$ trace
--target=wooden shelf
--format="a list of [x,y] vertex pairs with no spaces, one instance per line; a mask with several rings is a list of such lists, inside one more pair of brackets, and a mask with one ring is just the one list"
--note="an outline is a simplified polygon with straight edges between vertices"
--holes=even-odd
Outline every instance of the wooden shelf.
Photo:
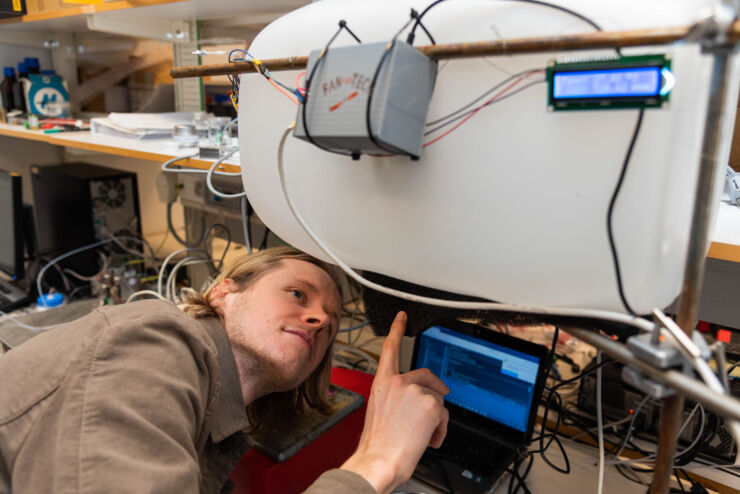
[[740,207],[732,204],[726,201],[722,201],[717,214],[717,218],[713,232],[711,236],[712,243],[708,253],[708,257],[728,261],[740,263]]
[[182,0],[146,0],[138,1],[117,0],[98,4],[83,5],[71,4],[60,6],[55,1],[54,8],[45,7],[44,4],[35,6],[31,5],[28,6],[29,13],[21,17],[4,19],[0,20],[0,26],[38,22],[77,16],[135,8],[174,3],[184,1]]
[[719,242],[712,242],[707,257],[740,263],[740,246],[736,245]]
[[201,20],[228,19],[233,23],[235,19],[241,19],[247,25],[263,25],[288,12],[307,4],[310,0],[251,0],[247,2],[240,0],[211,0],[207,2],[200,0],[116,0],[95,4],[84,5],[76,4],[61,4],[60,0],[27,0],[28,15],[0,20],[0,29],[48,33],[59,32],[74,32],[80,30],[87,30],[86,18],[94,14],[110,13],[123,20],[149,19],[170,20]]
[[[5,136],[43,142],[53,145],[102,153],[152,161],[161,163],[176,156],[188,154],[187,150],[178,149],[171,139],[135,139],[102,135],[95,135],[87,131],[46,134],[39,130],[27,130],[16,126],[5,124],[0,124],[0,136]],[[190,158],[178,161],[177,165],[201,169],[209,169],[214,161]],[[238,159],[231,158],[224,162],[221,171],[237,172],[241,170]]]

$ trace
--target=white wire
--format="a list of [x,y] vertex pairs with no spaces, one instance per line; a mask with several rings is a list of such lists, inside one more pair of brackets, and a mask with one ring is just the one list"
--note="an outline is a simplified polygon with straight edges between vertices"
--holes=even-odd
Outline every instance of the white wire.
[[246,249],[248,254],[252,254],[251,240],[249,236],[247,225],[247,199],[245,194],[241,199],[241,205],[242,225],[245,242]]
[[[175,304],[179,304],[183,300],[177,295],[176,284],[176,276],[172,276],[171,291],[172,300]],[[192,260],[182,264],[182,267],[198,264],[202,264],[210,262],[206,258],[201,260]],[[177,266],[173,269],[173,273],[174,273],[181,268]],[[182,289],[187,288],[186,286]]]
[[47,326],[31,326],[19,320],[14,316],[10,314],[0,311],[0,317],[2,317],[1,321],[5,319],[9,319],[16,324],[27,329],[35,331],[42,331],[52,329],[60,326],[63,324],[58,324]]
[[179,269],[184,265],[197,264],[204,263],[208,262],[208,259],[199,259],[195,257],[186,257],[178,262],[173,268],[168,277],[166,288],[166,294],[165,299],[170,300],[177,302],[174,292],[175,290],[170,286],[174,286],[174,282],[176,281],[176,274]]
[[599,449],[598,487],[596,492],[599,494],[603,494],[604,480],[604,468],[605,464],[604,451],[604,435],[602,409],[602,369],[601,364],[602,358],[600,350],[597,350],[596,358],[597,362],[596,404],[597,412],[598,441]]
[[112,234],[108,232],[103,235],[108,238],[124,251],[130,254],[135,255],[142,258],[142,259],[146,258],[146,254],[142,248],[142,251],[137,251],[128,247],[120,241],[122,239],[139,241],[142,245],[146,245],[142,240],[135,237],[126,236],[122,237],[117,237]]
[[[635,414],[633,413],[623,418],[603,425],[603,429],[607,430],[616,426],[632,420]],[[576,440],[587,435],[589,431],[590,432],[596,432],[598,429],[598,427],[592,427],[579,433],[569,438],[572,440]]]
[[141,290],[133,293],[127,298],[126,303],[130,303],[131,302],[135,299],[143,295],[150,295],[154,296],[159,299],[164,300],[164,298],[160,294],[155,291],[151,290]]
[[655,324],[651,321],[638,317],[620,313],[599,310],[566,308],[549,308],[487,302],[468,302],[449,300],[415,295],[380,285],[364,278],[345,263],[316,235],[296,208],[289,194],[286,183],[283,159],[284,145],[293,125],[285,129],[281,138],[278,149],[278,168],[281,187],[288,206],[297,221],[306,233],[326,255],[350,277],[362,285],[373,290],[405,300],[425,304],[457,309],[472,310],[482,310],[516,312],[543,315],[554,315],[605,320],[634,327],[643,331],[652,332],[655,328]]
[[100,271],[93,275],[89,276],[82,275],[71,269],[66,268],[62,271],[82,281],[93,281],[104,272],[106,271],[109,265],[109,261],[108,257],[104,255],[101,251],[97,251],[103,262],[103,266]]
[[[234,194],[224,193],[215,189],[212,183],[212,176],[217,166],[237,152],[238,148],[230,151],[213,163],[213,164],[206,173],[206,183],[209,190],[218,197],[229,199],[240,198],[246,196],[246,191]],[[231,176],[241,176],[241,173],[235,173]]]
[[[677,434],[677,437],[681,435],[690,422],[697,410],[700,410],[702,417],[700,423],[700,428],[698,433],[692,443],[675,455],[675,457],[680,457],[693,448],[699,441],[703,434],[706,417],[704,408],[699,404],[697,403],[683,423]],[[656,458],[656,453],[651,453],[645,457],[629,460],[616,460],[608,463],[613,464],[621,464],[640,463],[651,462]],[[623,448],[620,448],[616,456],[618,457]]]
[[[186,168],[170,168],[167,166],[183,159],[197,158],[200,153],[194,153],[194,154],[179,156],[166,161],[161,166],[161,170],[165,172],[173,173],[207,174],[206,170]],[[240,173],[232,172],[224,172],[216,171],[212,174],[222,176],[234,176],[241,175]]]
[[199,156],[199,152],[196,152],[191,154],[174,157],[164,162],[161,166],[162,171],[166,172],[175,173],[183,173],[181,172],[189,173],[191,170],[173,169],[168,167],[168,165],[172,164],[178,161],[185,159],[195,158]]
[[[701,438],[703,434],[704,430],[704,425],[706,418],[705,411],[703,407],[698,403],[690,415],[687,419],[685,424],[687,425],[690,419],[698,407],[701,413],[702,417],[700,423],[700,429],[693,442],[683,450],[679,452],[676,456],[681,456],[692,449],[698,442]],[[680,437],[680,431],[679,434]]]
[[196,251],[201,252],[198,248],[187,247],[173,252],[168,256],[164,260],[160,269],[158,277],[157,292],[162,295],[164,273],[169,262],[173,257],[181,253],[189,251]]
[[618,458],[624,449],[631,435],[638,415],[641,409],[651,396],[648,393],[641,401],[636,408],[626,434],[624,441],[615,455],[616,458]]
[[224,135],[228,138],[230,138],[230,131],[234,124],[238,122],[238,117],[236,117],[233,119],[228,123],[224,126],[222,133]]
[[[112,239],[105,239],[73,250],[54,258],[41,269],[36,279],[37,289],[39,296],[44,295],[41,284],[43,277],[48,268],[54,265],[58,262],[66,258],[89,249],[93,248],[112,242]],[[42,296],[42,305],[47,307],[46,299]]]

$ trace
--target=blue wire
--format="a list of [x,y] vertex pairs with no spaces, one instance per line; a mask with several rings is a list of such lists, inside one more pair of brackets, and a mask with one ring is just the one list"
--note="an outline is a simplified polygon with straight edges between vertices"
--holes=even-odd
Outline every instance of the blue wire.
[[340,329],[339,328],[338,333],[350,332],[361,328],[369,324],[369,321],[364,321],[364,322],[357,324],[357,325],[346,328]]

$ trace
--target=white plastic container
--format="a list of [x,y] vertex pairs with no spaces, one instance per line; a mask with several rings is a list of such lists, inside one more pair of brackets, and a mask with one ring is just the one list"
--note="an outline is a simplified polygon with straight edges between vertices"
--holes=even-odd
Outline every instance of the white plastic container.
[[[638,110],[548,112],[546,84],[538,84],[483,110],[445,138],[423,150],[421,159],[363,157],[358,161],[328,153],[290,136],[285,146],[285,169],[291,195],[309,224],[341,258],[356,268],[370,270],[419,284],[508,303],[555,307],[575,307],[622,311],[606,229],[607,210],[637,118]],[[614,212],[613,224],[625,295],[633,308],[641,313],[670,304],[679,292],[687,247],[709,85],[711,57],[702,55],[697,44],[623,49],[622,54],[665,53],[671,57],[676,84],[666,108],[645,110],[644,120]],[[241,76],[239,127],[243,179],[248,196],[261,219],[284,240],[319,257],[326,258],[294,220],[280,190],[277,168],[277,148],[283,129],[295,119],[296,106],[257,74]],[[429,3],[392,0],[324,0],[290,13],[264,28],[248,51],[261,59],[308,55],[311,50],[323,48],[342,18],[364,43],[389,39],[407,20],[410,6],[420,11]],[[559,10],[519,2],[480,0],[449,0],[432,9],[423,21],[438,43],[446,43],[592,32],[593,27]],[[481,58],[441,62],[427,121],[432,121],[469,102],[510,75],[531,68],[545,68],[553,58],[581,58],[614,55],[614,50],[592,51]],[[629,0],[604,2],[573,0],[556,2],[590,18],[607,31],[689,25],[711,1]],[[734,59],[719,165],[723,170],[728,156],[738,88],[738,59]],[[292,86],[299,70],[272,74]],[[335,46],[356,42],[346,33],[340,34]],[[429,44],[424,34],[418,29],[416,45]],[[717,204],[722,184],[717,180]]]

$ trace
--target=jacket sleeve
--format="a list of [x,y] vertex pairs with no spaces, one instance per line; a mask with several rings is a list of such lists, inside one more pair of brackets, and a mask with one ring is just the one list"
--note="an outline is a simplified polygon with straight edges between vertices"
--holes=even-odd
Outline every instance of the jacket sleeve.
[[200,467],[198,460],[199,439],[208,410],[209,377],[206,341],[194,333],[183,330],[179,323],[165,314],[161,316],[144,316],[113,325],[103,331],[90,355],[84,381],[78,389],[82,394],[82,406],[79,423],[79,454],[77,460],[79,493],[117,492],[153,493],[158,492],[196,493],[199,489]]
[[345,493],[350,494],[377,494],[376,489],[360,475],[346,470],[336,469],[332,469],[321,475],[303,494],[341,494]]

